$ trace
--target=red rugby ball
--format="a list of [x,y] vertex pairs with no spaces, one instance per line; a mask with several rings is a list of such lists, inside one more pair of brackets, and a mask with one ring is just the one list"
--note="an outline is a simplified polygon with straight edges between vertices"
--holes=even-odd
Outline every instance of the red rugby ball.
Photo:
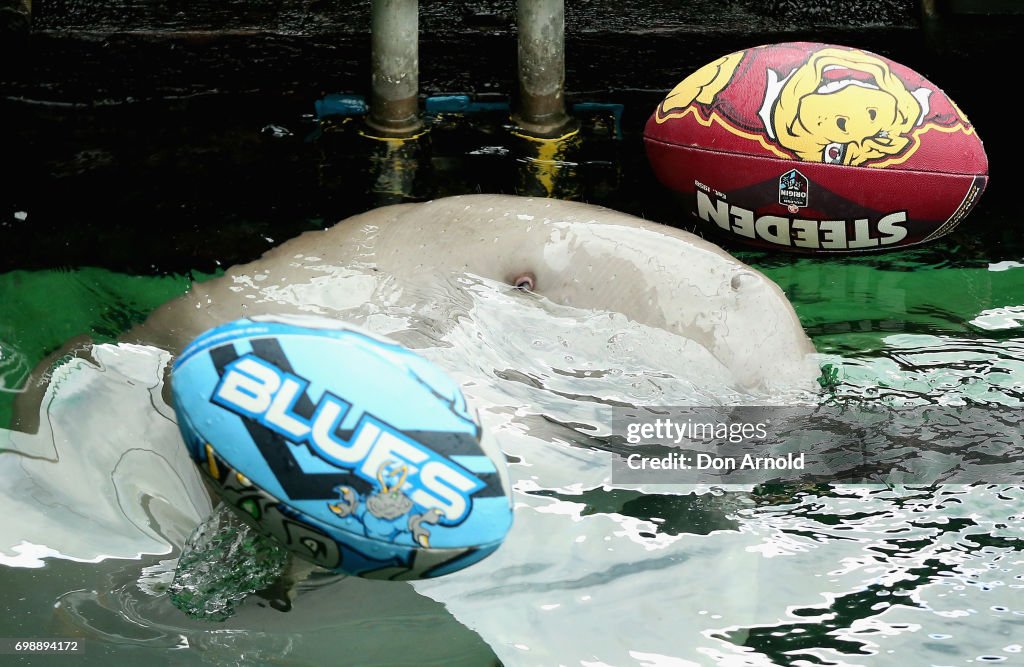
[[645,126],[644,139],[652,169],[663,185],[682,196],[687,208],[700,220],[753,245],[796,252],[842,252],[878,250],[924,243],[950,233],[973,208],[988,182],[988,163],[983,144],[967,117],[941,89],[914,71],[887,58],[856,48],[818,43],[798,42],[765,45],[725,55],[699,69],[676,86],[657,107]]

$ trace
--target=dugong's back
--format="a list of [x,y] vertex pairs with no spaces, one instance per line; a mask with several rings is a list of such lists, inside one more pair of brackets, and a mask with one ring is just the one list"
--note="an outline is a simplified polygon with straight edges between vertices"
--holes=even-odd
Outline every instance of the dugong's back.
[[497,195],[466,195],[376,209],[347,219],[323,231],[308,232],[277,247],[254,262],[232,268],[222,277],[196,285],[190,293],[161,307],[127,338],[176,351],[205,329],[244,316],[306,312],[314,305],[318,311],[344,319],[344,310],[372,297],[385,285],[394,293],[424,294],[431,281],[467,274],[511,284],[528,275],[534,293],[566,306],[619,312],[638,322],[691,338],[709,350],[745,388],[812,387],[819,372],[811,357],[814,350],[786,296],[771,280],[719,248],[687,232],[598,206],[559,200]]

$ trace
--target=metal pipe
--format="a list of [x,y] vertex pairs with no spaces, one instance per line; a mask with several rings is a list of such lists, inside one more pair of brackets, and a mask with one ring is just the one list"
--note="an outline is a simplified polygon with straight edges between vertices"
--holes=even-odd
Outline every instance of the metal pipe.
[[414,133],[420,126],[418,103],[418,0],[372,0],[371,35],[371,63],[372,67],[370,107],[367,122],[370,127],[388,136],[404,136]]
[[921,0],[920,5],[922,18],[926,21],[934,20],[938,17],[938,12],[935,0]]
[[570,119],[566,113],[564,97],[565,65],[565,49],[564,34],[565,12],[564,0],[519,0],[517,8],[518,36],[518,70],[520,94],[513,120],[524,132],[538,136],[552,136],[564,130]]

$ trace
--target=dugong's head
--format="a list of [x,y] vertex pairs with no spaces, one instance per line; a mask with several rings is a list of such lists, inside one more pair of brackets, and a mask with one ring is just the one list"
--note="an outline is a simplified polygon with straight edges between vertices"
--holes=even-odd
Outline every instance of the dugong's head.
[[732,373],[738,385],[751,390],[772,390],[785,387],[812,389],[820,372],[813,360],[814,349],[786,296],[773,281],[714,245],[683,231],[600,207],[558,200],[486,195],[458,196],[406,207],[375,237],[375,256],[381,270],[412,281],[439,272],[466,273],[506,283],[565,306],[619,312],[640,323],[664,329],[699,342]]

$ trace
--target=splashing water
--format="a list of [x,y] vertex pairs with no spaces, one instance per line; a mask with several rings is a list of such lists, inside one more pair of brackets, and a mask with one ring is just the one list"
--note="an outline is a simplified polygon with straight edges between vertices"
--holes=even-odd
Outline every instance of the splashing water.
[[288,563],[288,551],[276,540],[263,538],[239,517],[234,510],[222,504],[188,537],[178,561],[173,579],[167,591],[172,603],[191,617],[221,622],[231,616],[237,603],[250,594],[268,587],[280,577]]

